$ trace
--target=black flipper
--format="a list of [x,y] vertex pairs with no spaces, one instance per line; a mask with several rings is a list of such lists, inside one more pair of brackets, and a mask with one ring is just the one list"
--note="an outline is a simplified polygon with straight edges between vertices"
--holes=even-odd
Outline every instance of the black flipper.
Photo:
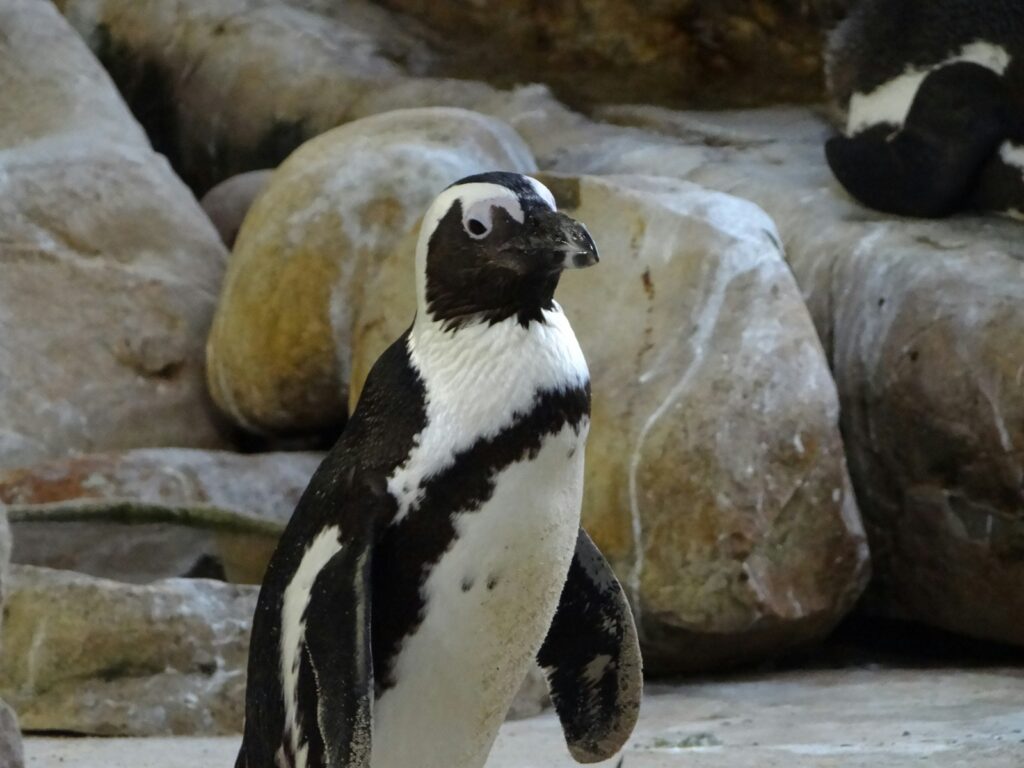
[[[304,722],[304,733],[310,744],[308,765],[327,768],[369,768],[372,742],[372,711],[374,692],[370,623],[371,611],[371,549],[348,541],[317,575],[305,614],[305,652],[299,678],[300,707],[305,712],[316,712],[316,723]],[[314,758],[314,745],[321,750],[320,760]]]
[[949,215],[966,204],[982,168],[1010,130],[1008,100],[1003,81],[995,72],[977,64],[961,62],[940,67],[928,75],[918,89],[903,127],[898,130],[890,125],[877,125],[852,137],[835,137],[826,143],[827,160],[837,179],[854,198],[869,207],[888,213],[929,218]]
[[635,624],[626,598],[608,563],[586,533],[580,528],[574,556],[553,623],[538,654],[538,661],[546,673],[553,701],[561,722],[570,752],[579,763],[590,763],[608,759],[619,751],[631,733],[638,717],[642,692],[642,666]]

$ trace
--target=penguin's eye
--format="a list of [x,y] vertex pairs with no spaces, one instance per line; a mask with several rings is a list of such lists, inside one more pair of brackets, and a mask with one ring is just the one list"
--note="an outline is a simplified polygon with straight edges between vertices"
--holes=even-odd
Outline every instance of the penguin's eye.
[[502,196],[490,195],[470,201],[463,201],[464,208],[462,223],[465,232],[472,240],[481,240],[489,236],[494,231],[496,220],[509,218],[520,223],[524,222],[524,217],[521,205],[516,197],[509,192],[509,196]]

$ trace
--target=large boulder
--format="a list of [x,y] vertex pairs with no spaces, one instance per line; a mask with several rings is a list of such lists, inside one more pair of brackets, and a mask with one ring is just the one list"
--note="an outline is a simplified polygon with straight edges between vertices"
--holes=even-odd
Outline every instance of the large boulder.
[[70,572],[14,565],[2,639],[5,651],[0,658],[0,694],[15,706],[26,730],[72,732],[81,734],[146,736],[180,734],[203,735],[234,733],[241,729],[249,630],[258,588],[197,579],[171,579],[148,585],[130,585]]
[[486,170],[501,169],[529,172],[536,167],[520,137],[503,122],[458,109],[425,109],[394,112],[351,123],[308,142],[282,165],[248,214],[235,247],[208,344],[209,386],[216,402],[238,424],[252,431],[284,433],[327,429],[345,421],[352,334],[369,293],[363,286],[375,281],[376,260],[416,230],[419,218],[437,192],[461,177]]
[[974,636],[1024,645],[1024,561],[1021,552],[1024,421],[1024,260],[1020,224],[982,217],[963,217],[941,222],[903,220],[864,210],[845,195],[831,177],[820,147],[830,129],[820,117],[802,110],[710,114],[629,107],[603,111],[623,127],[595,124],[578,117],[567,129],[564,117],[519,126],[540,159],[566,171],[614,173],[668,173],[753,200],[765,208],[779,227],[790,263],[823,340],[840,392],[843,431],[852,475],[872,546],[875,578],[866,606],[887,615],[918,620]]
[[487,103],[507,97],[482,79],[505,86],[534,81],[548,83],[573,103],[629,100],[725,105],[821,98],[822,17],[831,17],[851,0],[729,0],[717,3],[666,0],[647,6],[613,0],[587,4],[583,11],[571,3],[455,2],[277,0],[57,0],[60,7],[104,63],[156,144],[198,193],[229,177],[253,169],[274,167],[304,141],[388,103],[394,108],[453,106],[489,111]]
[[[762,658],[824,635],[851,608],[866,582],[868,557],[863,532],[849,484],[838,426],[838,400],[820,344],[778,245],[773,224],[763,212],[747,202],[681,182],[650,177],[588,178],[544,176],[565,211],[587,223],[603,255],[597,268],[564,276],[558,293],[587,356],[593,376],[593,418],[586,469],[584,523],[627,587],[638,621],[646,668],[653,672],[701,671]],[[405,328],[415,308],[411,236],[389,253],[365,291],[354,344],[353,398],[376,357]]]
[[226,255],[216,233],[190,193],[151,147],[99,64],[50,3],[43,0],[11,0],[0,6],[0,24],[5,42],[0,48],[0,256],[3,266],[0,295],[0,466],[20,465],[71,452],[153,445],[215,446],[222,443],[204,387],[202,345],[209,325]]
[[427,45],[385,10],[364,2],[327,3],[298,0],[290,3],[259,0],[85,0],[59,0],[62,10],[110,72],[159,149],[198,193],[236,173],[275,166],[302,142],[349,120],[350,107],[363,96],[427,70],[433,58]]
[[258,583],[279,535],[323,455],[315,453],[284,453],[253,455],[178,449],[142,449],[118,454],[97,454],[56,461],[17,470],[0,471],[0,507],[7,506],[13,521],[15,563],[66,569],[122,581],[144,583],[160,578],[189,575],[219,576],[235,582]]

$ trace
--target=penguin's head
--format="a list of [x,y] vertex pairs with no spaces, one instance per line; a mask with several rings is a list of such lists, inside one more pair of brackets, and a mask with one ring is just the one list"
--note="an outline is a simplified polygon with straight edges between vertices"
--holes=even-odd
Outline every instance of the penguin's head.
[[514,317],[523,324],[544,319],[541,311],[552,308],[554,290],[564,269],[590,266],[598,261],[597,247],[584,225],[556,210],[553,194],[537,180],[516,173],[494,172],[467,177],[450,186],[435,199],[424,217],[417,247],[417,273],[419,312],[453,330],[474,322],[494,323]]

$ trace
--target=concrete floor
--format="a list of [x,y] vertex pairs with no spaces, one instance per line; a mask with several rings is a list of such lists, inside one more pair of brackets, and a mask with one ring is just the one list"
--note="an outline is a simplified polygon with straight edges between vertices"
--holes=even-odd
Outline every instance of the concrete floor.
[[[802,671],[736,678],[731,681],[650,687],[638,727],[623,755],[622,768],[872,768],[912,766],[935,768],[1021,768],[1024,764],[1024,668],[913,670],[873,668],[830,671]],[[238,739],[87,739],[31,737],[26,742],[27,768],[232,768]],[[566,768],[575,765],[563,746],[558,721],[550,714],[505,725],[486,768]],[[601,765],[618,766],[617,759]]]

